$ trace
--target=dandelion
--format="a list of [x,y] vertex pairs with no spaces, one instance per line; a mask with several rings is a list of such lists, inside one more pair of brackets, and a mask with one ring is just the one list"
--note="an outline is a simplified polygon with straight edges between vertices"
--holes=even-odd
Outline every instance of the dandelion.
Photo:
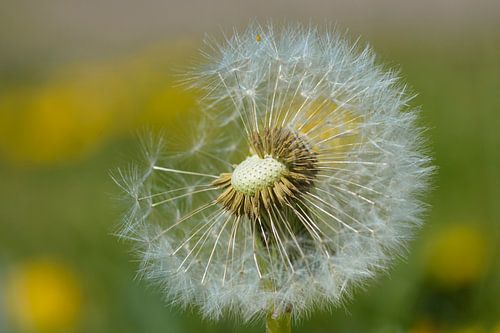
[[422,149],[421,129],[416,126],[417,111],[408,106],[410,97],[394,71],[387,71],[378,63],[370,47],[361,47],[336,32],[322,32],[314,27],[288,26],[276,31],[271,25],[265,27],[255,24],[242,33],[237,33],[221,42],[208,40],[205,61],[188,80],[203,92],[200,121],[192,129],[184,122],[189,139],[184,141],[168,136],[166,140],[145,140],[145,167],[134,166],[119,175],[118,182],[130,199],[130,208],[124,219],[121,235],[135,241],[142,259],[141,273],[144,277],[161,285],[169,299],[184,306],[197,305],[205,316],[216,319],[228,314],[249,320],[266,314],[270,331],[280,326],[289,327],[290,317],[298,318],[315,308],[340,304],[353,289],[386,268],[391,259],[401,254],[402,245],[420,223],[424,207],[420,199],[432,169]]

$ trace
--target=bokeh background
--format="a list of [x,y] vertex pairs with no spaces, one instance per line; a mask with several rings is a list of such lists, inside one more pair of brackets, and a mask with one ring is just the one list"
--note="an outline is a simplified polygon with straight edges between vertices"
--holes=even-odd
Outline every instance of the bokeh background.
[[0,332],[263,332],[262,322],[244,326],[230,320],[215,323],[201,320],[195,309],[185,312],[166,304],[156,289],[135,278],[137,266],[129,246],[111,235],[119,222],[118,190],[108,173],[137,156],[135,132],[142,128],[164,128],[167,134],[181,116],[186,121],[197,112],[196,96],[176,85],[177,74],[198,59],[197,50],[205,33],[216,36],[235,27],[244,27],[250,20],[297,21],[323,24],[331,22],[372,44],[384,62],[402,69],[403,76],[419,94],[413,104],[423,106],[421,124],[429,127],[428,136],[438,170],[428,201],[432,206],[427,222],[408,249],[407,259],[399,260],[391,270],[359,292],[342,308],[315,313],[295,326],[295,332],[393,332],[430,333],[439,332],[500,333],[500,1],[432,0],[409,1],[385,0],[298,1],[162,0],[0,0]]

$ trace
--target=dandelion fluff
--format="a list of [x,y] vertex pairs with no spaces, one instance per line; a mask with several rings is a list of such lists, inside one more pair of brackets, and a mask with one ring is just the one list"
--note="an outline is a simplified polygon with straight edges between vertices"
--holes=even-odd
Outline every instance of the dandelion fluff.
[[146,145],[144,169],[134,166],[116,178],[132,203],[124,219],[121,236],[134,241],[142,258],[142,275],[162,286],[169,300],[182,305],[197,305],[205,316],[215,319],[229,313],[248,320],[271,311],[276,316],[289,312],[296,318],[319,306],[337,305],[356,287],[386,268],[391,259],[401,254],[401,248],[421,221],[424,206],[420,200],[432,169],[422,150],[421,128],[416,127],[417,110],[408,107],[410,97],[394,72],[386,70],[378,64],[371,49],[351,42],[337,32],[321,32],[313,27],[288,26],[276,31],[272,26],[253,25],[241,34],[237,33],[221,42],[208,41],[203,65],[188,79],[190,83],[205,92],[201,102],[202,120],[189,130],[193,139],[186,142],[167,136],[165,141],[152,140]]

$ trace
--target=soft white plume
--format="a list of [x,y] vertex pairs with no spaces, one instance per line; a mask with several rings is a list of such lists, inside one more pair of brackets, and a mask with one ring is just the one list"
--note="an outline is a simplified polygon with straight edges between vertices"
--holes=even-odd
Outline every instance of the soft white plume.
[[[410,98],[395,72],[386,70],[378,63],[370,47],[362,47],[334,31],[320,31],[316,28],[290,25],[277,30],[271,25],[264,27],[254,24],[241,34],[236,33],[222,42],[208,41],[205,53],[206,61],[190,78],[191,83],[205,92],[201,105],[203,119],[197,124],[184,123],[192,139],[184,142],[167,135],[165,142],[154,140],[146,144],[144,168],[133,166],[117,181],[130,199],[130,208],[125,216],[121,235],[134,241],[142,260],[142,276],[162,286],[169,300],[184,305],[196,304],[207,317],[218,318],[224,314],[234,314],[248,320],[271,309],[277,313],[289,311],[297,317],[316,307],[339,304],[350,291],[385,268],[391,259],[401,254],[402,245],[412,236],[413,229],[420,224],[425,205],[419,200],[427,188],[432,166],[423,152],[422,131],[416,124],[418,111],[407,106]],[[304,138],[314,158],[314,173],[310,185],[297,196],[290,196],[292,203],[286,211],[276,206],[267,210],[271,226],[265,231],[257,219],[233,213],[216,201],[222,190],[212,183],[222,173],[232,173],[235,166],[251,155],[248,139],[252,132],[262,133],[266,128],[281,127]],[[301,232],[290,227],[298,224]]]

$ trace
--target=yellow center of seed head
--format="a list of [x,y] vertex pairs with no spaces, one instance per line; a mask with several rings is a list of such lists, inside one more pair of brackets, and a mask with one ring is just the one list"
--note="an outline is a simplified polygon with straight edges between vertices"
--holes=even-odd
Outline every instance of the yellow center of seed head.
[[236,167],[231,178],[231,183],[235,190],[247,195],[252,195],[264,188],[271,186],[281,178],[281,177],[287,170],[285,165],[272,157],[268,155],[261,159],[258,155],[254,155],[247,158]]

